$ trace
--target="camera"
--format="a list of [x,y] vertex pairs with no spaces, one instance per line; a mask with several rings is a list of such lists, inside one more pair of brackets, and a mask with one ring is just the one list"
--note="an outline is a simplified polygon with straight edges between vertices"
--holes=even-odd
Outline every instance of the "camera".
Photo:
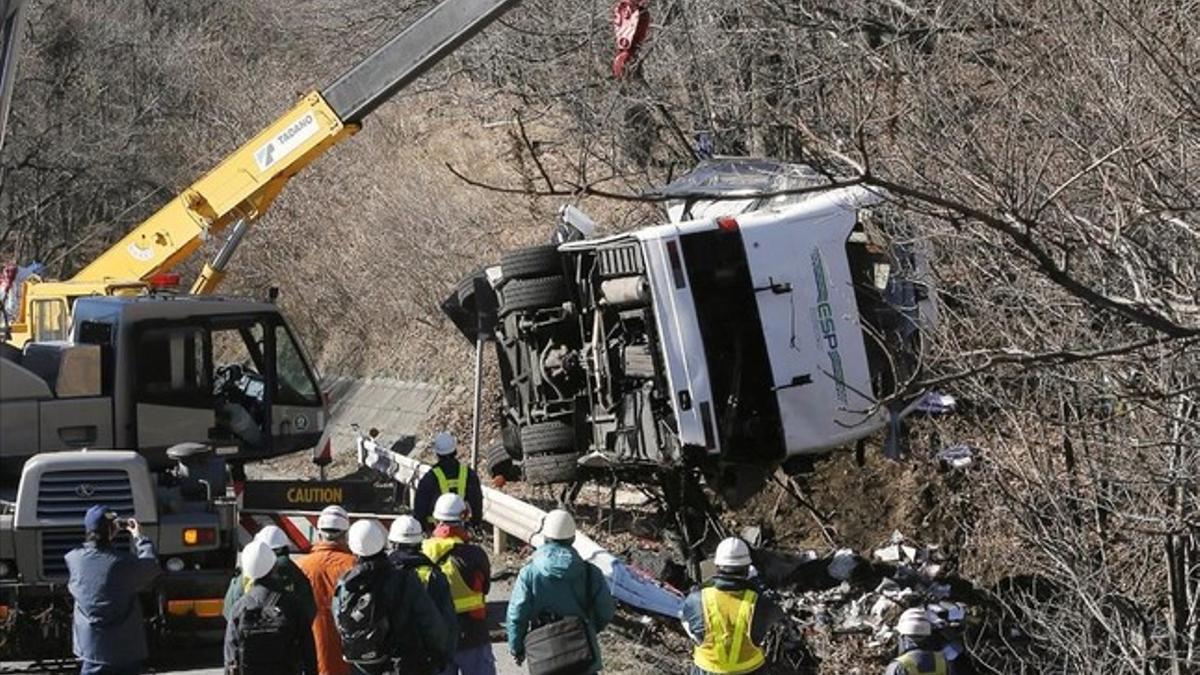
[[119,530],[129,530],[129,520],[125,518],[115,518],[115,527]]

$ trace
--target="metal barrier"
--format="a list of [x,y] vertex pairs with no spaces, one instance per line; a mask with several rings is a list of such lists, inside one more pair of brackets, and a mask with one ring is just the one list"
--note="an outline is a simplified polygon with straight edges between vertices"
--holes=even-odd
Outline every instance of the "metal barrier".
[[[673,618],[678,616],[682,603],[682,594],[664,585],[610,553],[585,534],[578,532],[573,545],[582,558],[597,566],[604,575],[616,599],[640,610]],[[483,486],[483,518],[496,529],[496,549],[502,549],[505,537],[511,535],[536,546],[541,543],[540,529],[547,513],[535,506],[495,489]],[[358,439],[358,460],[360,465],[368,467],[410,488],[411,495],[420,479],[431,467],[421,462],[388,450],[371,439],[360,435]]]

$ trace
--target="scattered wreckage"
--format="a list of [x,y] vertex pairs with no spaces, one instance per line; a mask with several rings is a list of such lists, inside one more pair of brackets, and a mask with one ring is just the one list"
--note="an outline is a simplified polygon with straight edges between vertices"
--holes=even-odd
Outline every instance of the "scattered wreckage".
[[841,641],[854,638],[854,650],[863,665],[879,664],[892,658],[898,637],[893,627],[905,608],[923,608],[944,643],[948,659],[965,658],[965,642],[976,637],[983,608],[978,605],[983,594],[971,584],[949,573],[949,566],[937,547],[913,545],[896,532],[889,544],[874,551],[870,560],[849,549],[840,549],[823,558],[813,551],[795,553],[760,549],[755,552],[756,566],[764,584],[787,616],[781,627],[770,635],[766,649],[773,663],[794,673],[817,672],[817,663],[837,656],[842,663],[848,648]]
[[[740,534],[754,545],[754,572],[766,590],[786,613],[784,621],[770,634],[765,647],[775,667],[793,673],[817,672],[817,666],[840,639],[857,636],[865,640],[865,658],[882,660],[890,657],[897,636],[892,628],[903,609],[923,606],[934,626],[945,638],[951,653],[961,652],[975,609],[969,605],[981,595],[972,585],[948,573],[951,568],[937,547],[913,544],[897,533],[868,560],[851,549],[839,549],[824,557],[814,551],[788,552],[769,548],[757,528],[749,528]],[[617,600],[645,617],[673,625],[679,615],[687,580],[655,568],[654,560],[667,561],[671,554],[658,557],[651,552],[633,550],[632,559],[608,550],[581,531],[573,544],[583,558],[599,567]],[[484,519],[498,530],[537,546],[545,511],[500,490],[484,486]],[[360,433],[357,439],[358,464],[412,490],[429,466]]]

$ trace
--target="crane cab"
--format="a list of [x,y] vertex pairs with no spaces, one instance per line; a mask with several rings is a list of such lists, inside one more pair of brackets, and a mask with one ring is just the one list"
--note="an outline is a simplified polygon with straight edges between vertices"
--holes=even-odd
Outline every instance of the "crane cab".
[[6,379],[27,384],[0,392],[0,403],[5,411],[0,429],[0,469],[15,474],[27,458],[39,452],[95,447],[137,449],[154,469],[172,464],[165,451],[177,443],[193,441],[213,446],[229,460],[246,461],[267,458],[316,446],[328,418],[316,375],[309,359],[277,305],[234,298],[149,294],[131,297],[109,296],[82,297],[76,300],[67,341],[28,342],[22,351],[8,350],[0,361]]

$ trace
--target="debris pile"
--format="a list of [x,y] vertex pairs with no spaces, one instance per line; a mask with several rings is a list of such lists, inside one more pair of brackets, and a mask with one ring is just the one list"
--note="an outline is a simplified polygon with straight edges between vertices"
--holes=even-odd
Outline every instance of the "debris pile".
[[875,667],[893,657],[897,638],[894,627],[903,610],[914,607],[924,608],[933,627],[950,647],[948,654],[961,652],[963,635],[976,593],[973,586],[949,572],[954,567],[937,546],[912,543],[896,531],[887,544],[874,550],[869,560],[850,549],[841,549],[821,558],[814,552],[795,553],[763,549],[756,552],[756,566],[765,586],[788,616],[766,646],[775,665],[793,672],[816,672],[816,664],[827,659],[843,663],[847,652],[856,653],[863,666]]

